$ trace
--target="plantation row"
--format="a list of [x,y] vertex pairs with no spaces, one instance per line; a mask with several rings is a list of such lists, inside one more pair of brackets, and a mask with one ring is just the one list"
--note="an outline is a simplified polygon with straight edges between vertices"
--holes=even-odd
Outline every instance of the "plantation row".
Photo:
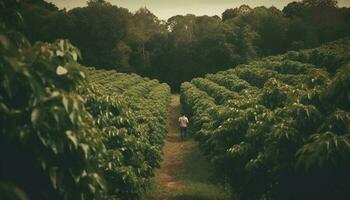
[[52,44],[44,43],[37,43],[32,46],[27,43],[24,37],[17,33],[16,37],[8,37],[6,31],[0,30],[0,120],[1,124],[0,145],[1,166],[0,171],[0,199],[34,199],[66,200],[75,199],[139,199],[144,188],[153,174],[154,168],[159,167],[161,156],[161,150],[166,132],[166,121],[170,96],[170,88],[165,84],[132,74],[130,75],[108,71],[97,70],[80,66],[77,62],[80,52],[66,40],[59,40]]
[[284,200],[331,199],[344,200],[350,198],[350,170],[350,37],[335,42],[327,44],[319,48],[297,52],[289,52],[283,55],[261,59],[232,69],[214,74],[209,74],[204,78],[197,78],[182,84],[181,91],[181,102],[186,113],[192,118],[193,123],[192,129],[202,148],[214,164],[223,181],[229,183],[233,189],[237,199],[246,200],[258,199],[265,200]]
[[150,80],[134,74],[129,75],[110,71],[89,69],[87,73],[88,81],[79,88],[80,93],[86,101],[85,105],[88,111],[94,118],[97,126],[105,137],[101,137],[104,142],[107,152],[107,161],[103,167],[107,182],[108,190],[110,194],[123,199],[139,199],[142,192],[149,180],[153,175],[154,168],[159,167],[164,139],[166,132],[166,122],[170,97],[170,90],[169,86],[165,84],[161,84],[156,80]]

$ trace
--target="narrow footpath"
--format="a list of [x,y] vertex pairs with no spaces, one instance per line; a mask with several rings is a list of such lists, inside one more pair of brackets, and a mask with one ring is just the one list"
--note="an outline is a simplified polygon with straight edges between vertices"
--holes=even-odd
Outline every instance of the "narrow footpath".
[[151,200],[225,200],[230,199],[228,192],[221,186],[213,182],[214,176],[212,167],[198,148],[197,143],[191,139],[181,140],[177,122],[180,114],[180,108],[179,95],[172,95],[171,106],[167,125],[168,129],[168,133],[163,151],[163,160],[161,164],[161,168],[157,170],[153,185],[149,192],[145,195],[145,199]]

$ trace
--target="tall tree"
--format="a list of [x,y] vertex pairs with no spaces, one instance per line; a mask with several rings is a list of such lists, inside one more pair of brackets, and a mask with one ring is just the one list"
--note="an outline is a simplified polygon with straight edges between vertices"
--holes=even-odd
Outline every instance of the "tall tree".
[[194,33],[194,28],[195,24],[196,16],[191,14],[187,14],[189,15],[183,16],[179,15],[169,18],[167,22],[168,29],[170,30],[170,38],[173,40],[177,43],[184,43],[184,44],[192,42],[195,40]]
[[[156,35],[164,33],[166,30],[164,23],[160,20],[150,11],[145,7],[138,9],[132,17],[131,25],[128,37],[130,41],[138,46],[136,52],[136,59],[134,59],[134,65],[141,65],[138,67],[142,67],[141,71],[144,71],[150,65],[149,54],[146,49],[146,45],[149,40]],[[142,55],[139,58],[139,52]]]
[[[311,47],[316,46],[324,42],[332,41],[337,38],[344,37],[349,34],[350,28],[346,22],[346,9],[338,8],[336,0],[305,0],[298,2],[293,2],[287,5],[283,10],[284,14],[291,19],[291,25],[292,25],[289,29],[289,40],[295,40],[290,42],[294,44],[296,40],[305,44],[305,47]],[[303,34],[293,34],[298,32]]]
[[72,22],[73,27],[70,27],[70,38],[73,44],[77,45],[81,50],[83,54],[84,63],[90,65],[99,67],[102,66],[106,68],[115,68],[115,61],[113,51],[117,43],[126,39],[130,25],[131,13],[126,9],[117,7],[103,1],[90,1],[88,6],[83,8],[76,8],[68,12],[69,18]]
[[238,16],[239,15],[236,10],[237,9],[229,8],[231,9],[226,9],[222,14],[222,20],[224,21],[228,21],[226,20],[232,19]]
[[338,3],[337,0],[303,0],[301,3],[306,6],[309,7],[316,7],[327,8],[325,7],[330,8],[336,8]]

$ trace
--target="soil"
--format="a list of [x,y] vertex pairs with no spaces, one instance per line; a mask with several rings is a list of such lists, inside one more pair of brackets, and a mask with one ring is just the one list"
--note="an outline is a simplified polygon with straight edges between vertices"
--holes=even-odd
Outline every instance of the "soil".
[[172,199],[183,199],[199,200],[220,199],[229,199],[229,194],[221,185],[213,183],[213,169],[199,149],[197,142],[196,142],[189,138],[182,140],[180,136],[180,131],[178,127],[178,118],[180,115],[180,106],[179,95],[172,95],[167,126],[168,132],[163,150],[163,160],[160,169],[157,170],[154,180],[154,186],[145,199],[165,200]]

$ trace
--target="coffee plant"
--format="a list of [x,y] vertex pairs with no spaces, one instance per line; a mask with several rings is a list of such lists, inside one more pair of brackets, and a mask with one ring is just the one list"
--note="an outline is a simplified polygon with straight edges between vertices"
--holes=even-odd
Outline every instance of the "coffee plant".
[[181,100],[184,109],[192,119],[193,123],[192,129],[202,148],[216,167],[218,173],[223,181],[230,184],[237,199],[246,200],[258,199],[265,200],[280,200],[333,199],[342,200],[349,199],[350,174],[349,170],[350,164],[350,95],[350,67],[350,37],[313,49],[296,52],[289,52],[283,55],[269,57],[214,74],[209,74],[204,78],[197,78],[182,84],[181,91]]
[[0,1],[0,126],[0,199],[15,199],[19,200],[36,199],[51,199],[55,200],[88,199],[139,199],[153,174],[153,170],[158,167],[161,159],[161,150],[166,132],[166,122],[170,97],[170,86],[134,74],[130,75],[109,71],[97,70],[82,66],[77,62],[81,58],[79,50],[65,40],[58,40],[52,43],[37,42],[32,46],[18,30],[21,23],[21,17],[16,11],[17,1]]

